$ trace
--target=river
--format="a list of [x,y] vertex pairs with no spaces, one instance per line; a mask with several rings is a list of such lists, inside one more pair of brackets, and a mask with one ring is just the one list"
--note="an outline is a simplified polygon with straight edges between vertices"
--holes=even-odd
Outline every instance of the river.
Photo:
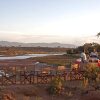
[[14,56],[2,56],[4,55],[0,56],[0,60],[4,60],[17,59],[25,59],[33,57],[40,57],[52,55],[61,55],[59,54],[24,54],[26,55]]

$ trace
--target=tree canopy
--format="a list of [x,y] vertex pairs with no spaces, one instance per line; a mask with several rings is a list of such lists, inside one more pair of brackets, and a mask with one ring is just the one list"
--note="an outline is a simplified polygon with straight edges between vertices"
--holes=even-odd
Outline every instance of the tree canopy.
[[98,34],[97,32],[97,37],[99,37],[100,35],[100,31]]

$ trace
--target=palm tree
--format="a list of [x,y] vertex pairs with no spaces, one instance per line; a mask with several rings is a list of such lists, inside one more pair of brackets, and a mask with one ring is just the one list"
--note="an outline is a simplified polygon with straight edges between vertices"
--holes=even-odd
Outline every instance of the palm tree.
[[100,31],[99,34],[98,32],[96,36],[99,37],[100,35]]

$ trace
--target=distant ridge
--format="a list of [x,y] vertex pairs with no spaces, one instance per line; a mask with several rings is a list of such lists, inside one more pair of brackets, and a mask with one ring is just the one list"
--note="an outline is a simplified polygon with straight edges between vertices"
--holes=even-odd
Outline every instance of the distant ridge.
[[76,46],[72,44],[64,44],[56,42],[52,43],[26,43],[14,42],[4,41],[0,41],[0,47],[6,47],[4,46],[9,47],[13,47],[11,46],[20,47],[53,47],[51,48],[58,47],[70,48],[74,48]]

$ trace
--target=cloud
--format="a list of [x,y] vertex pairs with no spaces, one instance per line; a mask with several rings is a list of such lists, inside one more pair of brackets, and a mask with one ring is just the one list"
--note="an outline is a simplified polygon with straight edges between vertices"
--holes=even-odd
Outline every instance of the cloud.
[[0,39],[1,41],[5,41],[18,42],[24,42],[28,43],[33,42],[33,43],[36,42],[54,42],[59,41],[60,37],[61,36],[53,35],[39,35],[25,34],[20,33],[22,34],[19,33],[18,35],[15,31],[15,33],[11,32],[9,32],[3,31],[5,32],[0,32],[1,34]]
[[58,35],[53,34],[55,35],[50,34],[52,35],[45,35],[47,34],[42,35],[44,34],[38,35],[30,34],[26,34],[19,32],[14,32],[10,31],[12,32],[8,31],[9,32],[5,31],[0,31],[0,40],[3,41],[19,42],[32,43],[39,43],[44,42],[49,43],[54,42],[65,43],[79,45],[83,45],[85,43],[89,43],[94,42],[99,43],[100,39],[100,38],[98,38],[94,35],[92,35],[88,36],[90,35],[85,36],[81,37],[83,36],[79,37],[76,37],[68,35],[62,35],[64,34]]
[[25,35],[20,35],[24,38],[36,38],[34,37],[39,38],[49,38],[47,37],[51,38],[56,37],[61,37],[58,35],[38,35],[26,34],[27,35],[23,34]]
[[25,42],[48,42],[46,43],[53,42],[59,42],[61,39],[60,40],[61,36],[53,35],[21,35],[22,40]]
[[1,36],[3,34],[11,34],[9,35],[13,34],[11,35],[15,34],[17,35],[18,34],[23,34],[21,32],[13,31],[0,31]]
[[96,43],[100,43],[100,38],[98,38],[95,36],[91,36],[89,37],[85,37],[77,38],[76,41],[78,45],[82,45],[86,43],[90,43],[95,42]]

